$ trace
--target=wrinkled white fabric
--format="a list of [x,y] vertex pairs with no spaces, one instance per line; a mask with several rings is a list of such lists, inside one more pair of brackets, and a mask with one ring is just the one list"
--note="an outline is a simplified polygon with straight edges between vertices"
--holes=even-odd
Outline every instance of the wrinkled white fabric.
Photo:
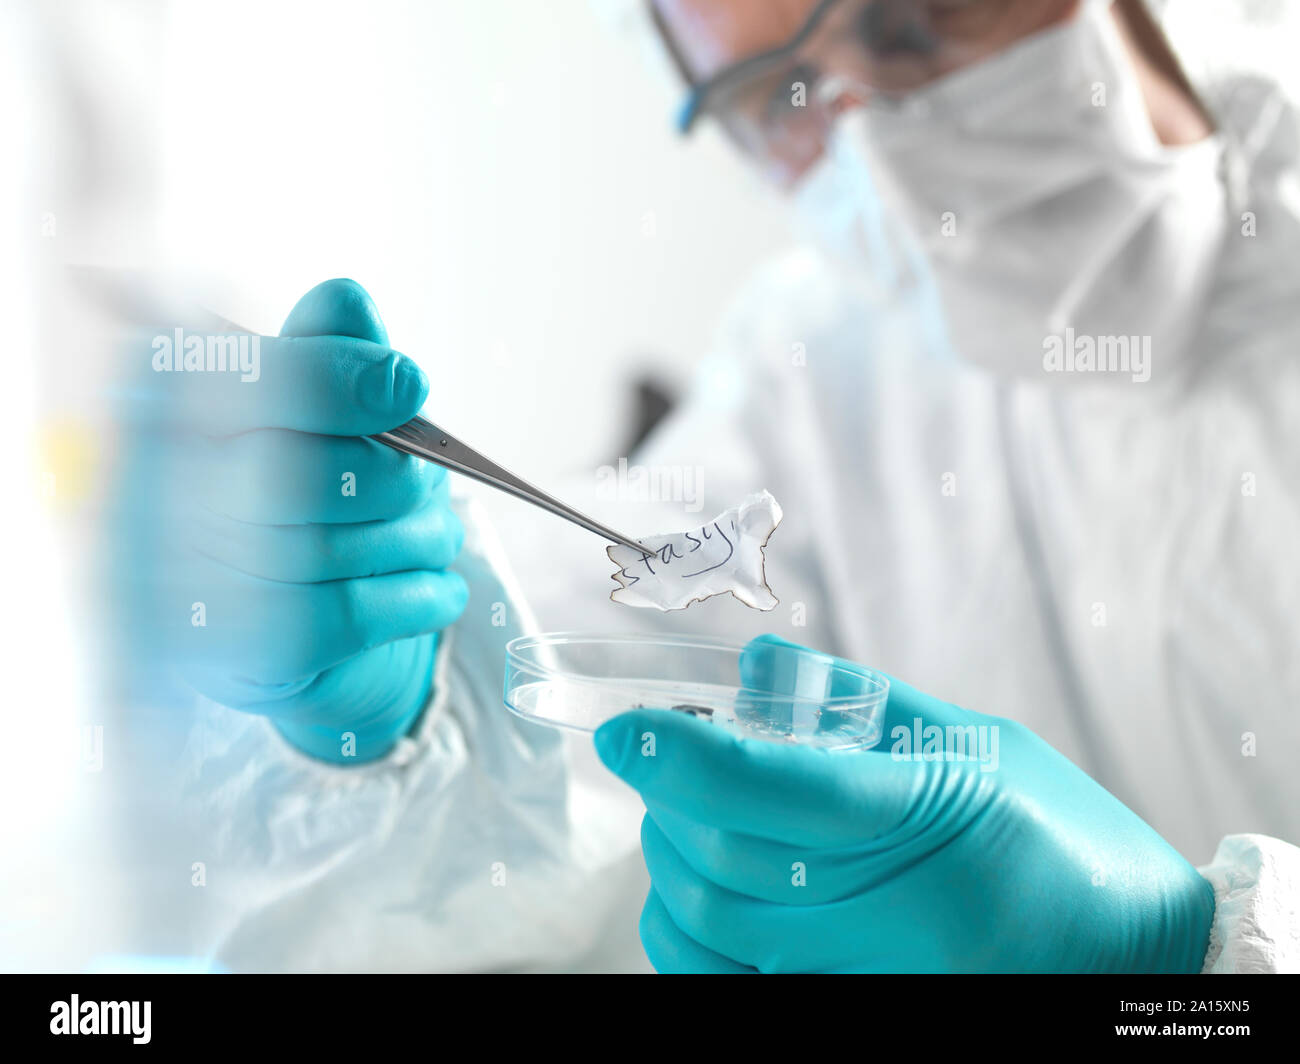
[[1216,910],[1203,974],[1256,973],[1300,973],[1300,848],[1260,835],[1236,835],[1223,838],[1212,862],[1198,871],[1215,887]]
[[105,928],[122,939],[96,941],[95,953],[198,957],[226,971],[460,971],[646,967],[635,940],[636,914],[645,890],[645,872],[633,851],[610,842],[638,829],[641,810],[630,792],[589,801],[583,770],[567,772],[562,740],[555,731],[518,719],[502,705],[505,642],[535,627],[499,547],[469,503],[457,503],[468,533],[458,567],[473,588],[472,604],[439,646],[432,699],[416,729],[380,762],[342,768],[306,757],[285,741],[267,720],[210,703],[138,721],[131,740],[114,748],[140,765],[128,852],[115,854],[137,922]]

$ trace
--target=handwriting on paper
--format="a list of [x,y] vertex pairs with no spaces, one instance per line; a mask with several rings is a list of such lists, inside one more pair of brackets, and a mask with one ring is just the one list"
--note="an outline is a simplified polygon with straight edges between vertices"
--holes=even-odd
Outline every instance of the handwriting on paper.
[[620,585],[611,595],[613,601],[635,607],[677,610],[716,595],[730,593],[749,607],[767,612],[779,603],[767,584],[764,569],[764,547],[783,516],[780,506],[771,494],[765,491],[749,497],[709,522],[685,532],[661,534],[637,539],[654,554],[642,556],[627,546],[613,545],[607,548],[608,557],[621,568],[612,577]]

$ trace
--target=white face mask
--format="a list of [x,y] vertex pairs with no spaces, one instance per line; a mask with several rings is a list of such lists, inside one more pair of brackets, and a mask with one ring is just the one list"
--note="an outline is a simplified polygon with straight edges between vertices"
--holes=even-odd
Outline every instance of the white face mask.
[[[894,102],[876,100],[838,115],[826,154],[797,190],[796,204],[833,251],[890,285],[927,273],[936,285],[953,349],[968,360],[997,371],[1047,377],[1057,368],[1064,380],[1113,377],[1141,381],[1166,375],[1186,349],[1213,273],[1226,228],[1225,192],[1218,173],[1222,146],[1215,136],[1189,147],[1168,148],[1157,142],[1139,86],[1105,1],[1089,0],[1077,17]],[[1113,369],[1088,373],[1087,351],[1110,362]]]

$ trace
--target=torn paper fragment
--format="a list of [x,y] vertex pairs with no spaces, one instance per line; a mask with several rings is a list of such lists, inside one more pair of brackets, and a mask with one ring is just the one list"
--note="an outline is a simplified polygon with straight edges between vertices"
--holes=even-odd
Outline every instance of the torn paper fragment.
[[767,612],[779,603],[765,581],[763,548],[782,517],[780,505],[766,490],[746,498],[740,505],[726,511],[712,521],[688,531],[637,538],[655,554],[644,556],[624,545],[611,545],[606,549],[611,560],[622,567],[613,577],[621,586],[611,594],[612,600],[629,606],[674,611],[716,595],[730,592],[747,606]]

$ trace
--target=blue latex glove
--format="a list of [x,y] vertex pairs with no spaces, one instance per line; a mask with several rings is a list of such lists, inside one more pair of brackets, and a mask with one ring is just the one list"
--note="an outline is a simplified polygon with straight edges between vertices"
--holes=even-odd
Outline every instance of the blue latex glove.
[[278,338],[261,337],[259,378],[248,382],[229,372],[150,373],[150,345],[135,345],[133,357],[146,363],[124,398],[128,450],[122,469],[116,567],[126,581],[124,606],[133,630],[129,653],[153,678],[162,672],[225,706],[267,715],[292,743],[316,757],[346,764],[380,757],[412,726],[429,696],[437,634],[460,616],[468,594],[463,578],[448,570],[460,548],[464,532],[449,505],[446,471],[361,437],[394,428],[417,414],[428,392],[428,380],[414,362],[389,348],[387,334],[367,293],[352,281],[337,280],[318,285],[295,306]]
[[[689,715],[663,710],[638,710],[613,719],[596,731],[595,745],[605,765],[641,793],[647,807],[641,843],[653,886],[643,911],[640,936],[651,961],[660,972],[902,972],[1199,971],[1215,906],[1211,886],[1147,824],[1049,745],[1013,721],[962,710],[892,680],[883,741],[871,751],[837,752],[744,739]],[[944,728],[948,750],[960,750],[948,726],[998,728],[997,761],[957,760],[905,760],[891,753],[895,726],[913,733],[916,721]],[[781,675],[770,663],[792,644],[768,635],[748,645],[741,673]]]

